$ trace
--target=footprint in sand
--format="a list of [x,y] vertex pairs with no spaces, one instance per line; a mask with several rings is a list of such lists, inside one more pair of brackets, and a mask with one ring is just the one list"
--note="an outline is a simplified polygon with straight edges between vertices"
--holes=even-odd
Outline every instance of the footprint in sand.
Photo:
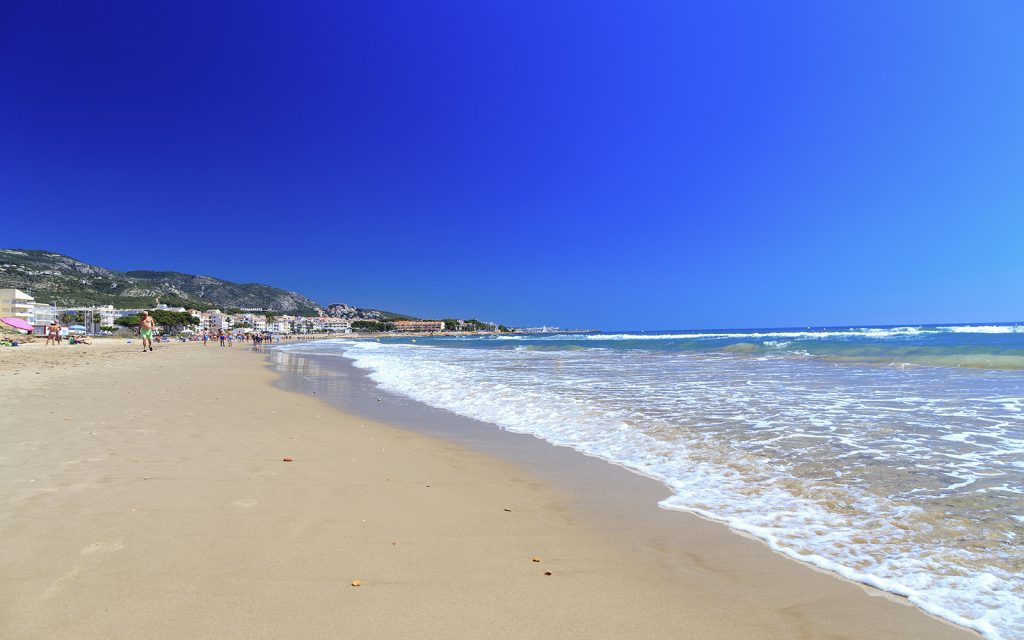
[[88,545],[82,549],[80,553],[83,555],[88,555],[99,552],[105,552],[118,551],[124,548],[123,539],[119,539],[112,541],[101,541]]
[[258,501],[254,499],[244,499],[240,500],[232,501],[232,505],[237,508],[250,508],[256,506],[258,503]]
[[54,581],[46,591],[41,595],[41,599],[46,600],[67,588],[77,577],[81,573],[82,569],[80,567],[76,567],[61,577]]

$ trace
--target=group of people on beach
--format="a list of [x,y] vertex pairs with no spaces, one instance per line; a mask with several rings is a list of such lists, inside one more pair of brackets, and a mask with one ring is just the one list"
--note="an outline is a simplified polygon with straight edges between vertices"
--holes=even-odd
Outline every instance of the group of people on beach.
[[[281,342],[282,336],[266,332],[234,333],[228,332],[222,329],[214,333],[205,330],[202,334],[187,336],[179,336],[177,339],[183,342],[202,342],[205,347],[213,339],[217,339],[221,347],[233,347],[235,342],[250,344],[255,348],[261,348],[265,343]],[[153,342],[169,342],[169,337],[156,335],[156,322],[148,311],[142,311],[137,328],[138,335],[142,343],[142,352],[153,351]],[[61,332],[66,330],[55,320],[46,327],[46,345],[59,345],[65,339]],[[90,344],[88,337],[71,334],[67,336],[69,344]]]
[[[235,342],[242,342],[251,344],[254,347],[260,347],[266,342],[272,342],[275,338],[274,334],[266,333],[242,333],[233,335],[222,330],[217,333],[217,337],[221,347],[233,347]],[[200,338],[205,346],[210,336],[204,332]],[[276,341],[280,341],[280,336],[276,336]]]
[[[63,340],[62,332],[63,328],[57,320],[53,320],[46,328],[46,345],[58,346]],[[91,343],[87,336],[74,334],[69,332],[68,337],[68,343],[72,345],[81,344],[87,345]]]
[[[272,342],[276,337],[269,333],[246,333],[232,334],[222,329],[216,332],[216,337],[221,347],[233,347],[236,341],[249,343],[255,348],[259,348],[266,342]],[[148,312],[144,311],[139,324],[139,334],[143,342],[143,351],[152,351],[153,332],[155,328],[155,322]],[[181,337],[181,341],[201,341],[205,347],[211,339],[211,332],[204,331],[201,335],[188,338]],[[277,342],[282,338],[276,335]]]

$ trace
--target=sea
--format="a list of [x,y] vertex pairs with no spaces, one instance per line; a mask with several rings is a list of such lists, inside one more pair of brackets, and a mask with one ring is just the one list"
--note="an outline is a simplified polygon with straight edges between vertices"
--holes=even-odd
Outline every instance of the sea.
[[661,508],[696,513],[758,538],[779,553],[906,598],[926,611],[972,629],[991,639],[1024,639],[1024,324],[989,324],[485,335],[329,340],[286,345],[288,352],[347,357],[384,390],[507,430],[526,434],[606,460],[665,483],[672,495],[660,503]]

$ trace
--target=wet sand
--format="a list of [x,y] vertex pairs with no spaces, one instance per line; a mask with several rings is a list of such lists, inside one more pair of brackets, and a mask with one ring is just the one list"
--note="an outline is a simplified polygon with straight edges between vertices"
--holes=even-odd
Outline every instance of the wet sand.
[[[896,599],[788,560],[714,522],[656,508],[658,484],[588,457],[573,463],[535,453],[500,457],[481,446],[403,429],[346,412],[315,396],[282,388],[265,355],[240,346],[170,344],[144,354],[119,340],[90,346],[29,347],[0,350],[0,632],[3,638],[201,638],[306,637],[433,638],[971,638],[977,635],[939,621]],[[572,482],[587,467],[596,475]]]

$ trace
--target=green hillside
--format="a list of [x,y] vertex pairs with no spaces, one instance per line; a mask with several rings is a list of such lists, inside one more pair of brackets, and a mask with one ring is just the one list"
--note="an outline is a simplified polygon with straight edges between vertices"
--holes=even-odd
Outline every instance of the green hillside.
[[61,254],[40,250],[0,249],[0,287],[13,287],[26,291],[39,301],[64,306],[77,306],[110,304],[122,308],[154,307],[157,302],[200,309],[219,308],[263,308],[277,312],[307,315],[319,313],[320,305],[300,294],[258,283],[240,284],[208,276],[144,270],[120,272],[89,264]]

